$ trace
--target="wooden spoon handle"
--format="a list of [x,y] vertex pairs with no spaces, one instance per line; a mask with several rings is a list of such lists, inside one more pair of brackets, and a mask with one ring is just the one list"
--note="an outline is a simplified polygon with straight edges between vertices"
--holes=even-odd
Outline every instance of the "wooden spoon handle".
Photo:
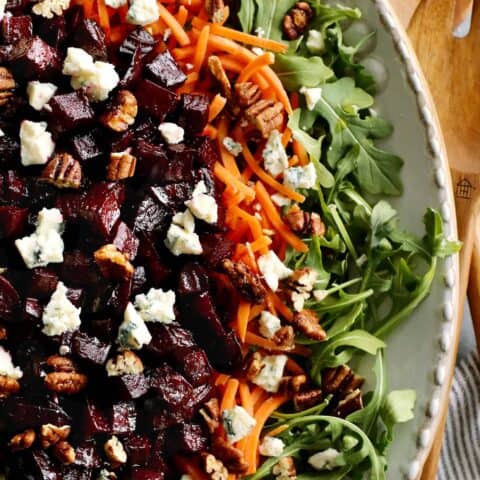
[[422,0],[389,0],[396,13],[401,23],[406,30],[418,6]]
[[476,337],[477,349],[480,349],[480,217],[477,217],[475,227],[475,239],[471,263],[471,267],[469,279],[468,293],[469,303],[471,311],[474,329]]

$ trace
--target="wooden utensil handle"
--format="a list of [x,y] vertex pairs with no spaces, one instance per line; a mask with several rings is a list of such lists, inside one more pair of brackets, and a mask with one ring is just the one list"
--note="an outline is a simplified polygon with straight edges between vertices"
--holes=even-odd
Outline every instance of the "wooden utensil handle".
[[475,224],[475,238],[470,270],[468,292],[469,303],[476,337],[477,349],[480,350],[480,218],[477,216]]

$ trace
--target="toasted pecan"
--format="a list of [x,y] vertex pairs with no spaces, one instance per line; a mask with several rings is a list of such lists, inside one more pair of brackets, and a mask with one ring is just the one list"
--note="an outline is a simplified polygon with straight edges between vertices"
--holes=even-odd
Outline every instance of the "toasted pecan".
[[127,90],[119,90],[105,112],[100,118],[101,123],[115,132],[124,132],[134,123],[138,112],[138,106],[136,98],[133,93]]
[[9,442],[9,446],[12,451],[18,451],[25,450],[31,447],[35,441],[36,437],[36,432],[32,429],[28,429],[23,432],[17,434],[11,438]]
[[241,262],[235,262],[229,259],[225,259],[222,264],[223,268],[233,285],[244,298],[252,303],[259,304],[264,301],[266,294],[266,290],[259,275],[255,274],[248,266]]
[[41,180],[48,182],[59,188],[72,188],[76,189],[81,186],[82,178],[82,169],[80,163],[67,153],[59,153],[54,156],[47,164],[41,174]]
[[107,244],[94,252],[94,258],[103,276],[108,279],[120,281],[131,278],[134,272],[134,267],[129,261],[127,256],[124,253],[120,252],[116,246],[112,244]]

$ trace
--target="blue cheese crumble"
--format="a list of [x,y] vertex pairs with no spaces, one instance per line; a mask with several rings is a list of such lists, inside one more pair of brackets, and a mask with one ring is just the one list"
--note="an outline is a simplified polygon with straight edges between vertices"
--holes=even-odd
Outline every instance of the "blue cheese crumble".
[[27,94],[29,99],[29,103],[35,110],[40,111],[45,108],[47,111],[49,108],[47,105],[48,103],[55,94],[57,90],[57,86],[51,83],[47,82],[44,83],[39,81],[30,81],[27,86]]
[[236,157],[242,153],[243,149],[242,145],[234,140],[234,139],[228,136],[224,138],[222,143],[223,145],[229,153]]
[[212,195],[208,195],[206,186],[203,180],[196,185],[191,199],[185,202],[185,206],[187,206],[192,214],[197,218],[211,224],[215,224],[218,220],[218,206],[215,199]]
[[316,105],[321,98],[322,96],[322,88],[318,87],[312,88],[303,87],[299,90],[305,97],[306,102],[308,110],[313,111]]
[[281,439],[267,435],[263,438],[262,442],[259,446],[259,452],[262,456],[269,457],[277,457],[282,454],[285,447],[285,443]]
[[284,175],[284,184],[289,187],[296,190],[301,188],[306,189],[310,189],[316,187],[317,177],[315,167],[313,163],[309,163],[309,164],[303,167],[292,167],[285,170]]
[[51,133],[47,131],[47,122],[36,122],[25,120],[21,122],[19,135],[21,150],[20,152],[21,162],[23,166],[37,165],[44,165],[53,153],[56,145],[52,139]]
[[308,458],[308,463],[315,469],[320,471],[324,470],[328,470],[330,471],[337,467],[336,461],[340,454],[340,452],[333,448],[329,448],[325,450],[317,453],[313,455]]
[[124,319],[118,330],[117,341],[120,350],[127,350],[131,349],[136,350],[140,350],[144,345],[148,345],[151,341],[152,337],[143,319],[135,309],[132,303],[129,303],[126,308],[124,314]]
[[198,234],[195,233],[195,219],[189,209],[182,213],[178,213],[173,217],[172,222],[168,230],[165,244],[174,256],[179,256],[183,254],[194,255],[201,255],[203,251]]
[[265,169],[274,177],[276,177],[285,171],[288,166],[288,157],[282,143],[282,139],[279,130],[273,130],[270,135],[262,153]]
[[224,410],[222,413],[223,425],[229,442],[234,443],[248,436],[256,424],[256,420],[242,407],[236,406],[231,409]]
[[19,367],[15,367],[12,360],[11,354],[0,345],[0,376],[3,376],[18,380],[23,376],[23,372]]
[[135,298],[135,307],[142,318],[145,322],[158,322],[166,324],[172,323],[175,319],[174,306],[176,299],[175,292],[171,290],[165,292],[161,289],[151,288],[146,295],[144,294],[137,295]]
[[272,355],[263,357],[262,362],[262,367],[260,371],[252,380],[253,383],[261,387],[268,392],[274,393],[278,392],[283,375],[284,369],[288,359],[287,355]]
[[160,11],[158,7],[157,0],[132,0],[129,9],[127,13],[127,22],[136,25],[144,26],[152,23],[158,20],[160,16]]
[[283,263],[273,251],[269,251],[268,253],[259,257],[257,261],[259,269],[263,276],[267,284],[274,293],[278,289],[280,280],[284,280],[292,275],[293,271],[285,266]]
[[259,331],[261,335],[268,339],[272,339],[275,335],[281,328],[281,322],[279,318],[268,311],[262,311],[259,321]]

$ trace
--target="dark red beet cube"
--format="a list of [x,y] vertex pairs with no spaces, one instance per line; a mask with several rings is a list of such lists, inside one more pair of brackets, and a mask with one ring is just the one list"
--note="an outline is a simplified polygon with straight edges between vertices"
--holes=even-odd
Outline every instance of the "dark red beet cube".
[[197,156],[198,166],[204,166],[210,169],[212,169],[216,162],[220,160],[220,152],[218,142],[206,136],[198,136],[191,139],[191,144],[197,151]]
[[0,275],[0,320],[6,321],[10,321],[14,320],[15,316],[20,304],[20,298],[18,293],[9,281],[4,277]]
[[160,122],[162,122],[168,114],[176,110],[179,101],[177,95],[173,92],[150,81],[145,79],[139,83],[135,91],[135,95],[137,99],[140,108]]
[[82,287],[90,287],[98,282],[99,278],[99,273],[92,257],[87,255],[78,249],[73,251],[64,253],[64,262],[60,265],[61,277],[64,282],[69,285],[74,285]]
[[94,112],[86,96],[80,90],[73,92],[64,94],[56,95],[50,100],[49,105],[51,107],[50,124],[56,132],[61,133],[83,126],[87,125],[93,121],[95,117]]
[[29,296],[30,296],[45,300],[45,299],[49,299],[56,288],[58,283],[58,277],[56,273],[51,269],[47,268],[36,268],[32,270],[30,285],[28,291]]
[[43,311],[43,307],[39,300],[35,298],[30,298],[26,297],[24,301],[23,308],[23,312],[22,319],[27,322],[35,324],[39,324],[42,316]]
[[162,205],[149,195],[146,195],[139,203],[133,214],[134,219],[133,228],[134,232],[149,232],[166,230],[168,228],[172,213],[171,210]]
[[111,408],[110,414],[111,418],[112,432],[115,434],[126,434],[135,432],[136,427],[137,411],[136,413],[135,403],[126,401],[128,402],[123,402],[115,403]]
[[96,366],[101,366],[105,364],[111,347],[112,346],[101,341],[97,338],[88,336],[87,334],[80,332],[76,332],[73,337],[72,344],[72,353],[81,360]]
[[139,242],[138,238],[134,235],[133,231],[123,222],[119,222],[114,235],[112,242],[120,251],[128,256],[130,260],[135,259],[138,251]]
[[28,15],[17,16],[5,15],[2,22],[2,32],[4,43],[13,44],[22,40],[27,40],[31,38],[33,33],[33,25],[31,17]]
[[76,451],[76,456],[74,466],[85,469],[92,469],[101,467],[102,462],[100,458],[94,445],[93,444],[85,443],[85,444],[77,446]]
[[207,267],[214,270],[220,268],[222,261],[228,258],[232,258],[235,247],[235,243],[218,234],[205,234],[200,237],[203,251],[202,259],[203,257],[204,262]]
[[128,305],[131,294],[132,282],[132,278],[127,279],[122,281],[113,289],[109,299],[107,301],[107,307],[113,309],[114,313],[118,315],[122,315]]
[[191,418],[199,409],[202,406],[214,395],[214,390],[212,386],[208,383],[203,385],[195,387],[193,394],[188,401],[182,408],[184,412],[185,417]]
[[184,181],[193,182],[194,178],[194,169],[193,169],[196,151],[182,144],[177,145],[169,145],[167,154],[169,159],[170,160],[164,173],[163,181],[175,183]]
[[212,370],[206,355],[204,351],[200,348],[196,347],[197,348],[186,348],[178,349],[173,352],[176,367],[194,387],[207,383],[211,375]]
[[208,121],[209,98],[205,95],[199,94],[183,94],[181,98],[179,110],[180,109],[178,124],[182,126],[187,132],[193,135],[202,133]]
[[179,67],[169,51],[167,50],[158,55],[149,63],[145,67],[147,76],[160,85],[167,88],[175,88],[183,84],[187,78],[184,72]]
[[131,31],[120,46],[118,51],[122,54],[129,56],[133,56],[137,50],[143,55],[149,53],[154,47],[157,42],[151,34],[141,27],[137,27],[135,30]]
[[132,434],[127,436],[123,437],[122,442],[127,454],[128,458],[129,464],[134,465],[142,466],[146,465],[150,457],[151,449],[151,444],[149,439],[147,436],[138,434]]
[[90,321],[90,332],[95,336],[105,341],[110,341],[115,333],[114,330],[115,328],[113,320],[114,319],[108,318],[104,319],[95,319]]
[[193,294],[197,294],[208,291],[209,285],[209,279],[207,271],[200,263],[189,263],[182,268],[179,276],[178,289],[178,293],[182,295]]
[[151,387],[155,392],[165,403],[170,408],[175,408],[180,406],[186,402],[191,395],[193,391],[192,387],[188,381],[183,376],[168,365],[165,364],[160,367],[155,369],[151,374],[150,381]]
[[10,238],[12,237],[16,238],[23,237],[25,233],[25,230],[28,217],[28,209],[11,206],[0,206],[0,239]]
[[17,159],[18,159],[20,152],[20,146],[16,139],[6,133],[5,135],[0,137],[0,161],[2,165],[4,165]]
[[4,197],[7,202],[21,203],[27,199],[29,194],[27,184],[24,178],[17,172],[12,170],[8,170],[7,172],[3,174],[3,191]]
[[145,375],[143,373],[137,374],[124,375],[116,377],[111,377],[111,382],[114,388],[118,393],[119,398],[130,400],[131,399],[138,399],[147,393],[150,387],[149,381]]
[[175,350],[183,348],[190,348],[196,345],[192,335],[189,331],[182,328],[177,325],[167,325],[159,323],[152,323],[149,329],[152,336],[152,340],[146,347],[147,351],[156,357],[161,358],[169,355]]
[[169,161],[166,149],[162,146],[152,144],[142,139],[136,145],[134,154],[137,158],[137,162],[136,175],[147,177],[150,182],[157,183],[163,181],[166,169]]
[[144,287],[147,281],[147,276],[146,272],[145,267],[141,266],[136,266],[132,280],[132,295],[138,295],[146,289]]
[[11,54],[10,68],[15,78],[22,80],[48,80],[58,72],[60,68],[60,59],[57,51],[38,36],[35,36],[28,39],[24,39],[15,44]]
[[147,468],[141,467],[133,467],[130,472],[128,476],[129,480],[164,480],[165,476],[164,471],[151,470]]
[[86,162],[95,158],[103,154],[104,150],[99,139],[99,132],[95,129],[85,133],[75,134],[71,139],[71,145],[75,158],[82,162]]
[[[57,464],[56,466],[47,453],[43,450],[38,450],[36,449],[31,451],[31,459],[32,471],[34,475],[32,478],[43,480],[60,480],[59,470]],[[23,478],[29,478],[27,475]]]
[[69,300],[73,304],[77,307],[81,307],[82,303],[83,303],[84,295],[83,289],[79,288],[68,288],[67,291],[66,295]]
[[73,36],[72,45],[76,47],[81,48],[91,55],[96,60],[107,60],[107,50],[104,32],[94,20],[88,19],[83,19],[77,27]]
[[144,63],[143,64],[144,56],[140,49],[137,49],[131,58],[130,63],[122,78],[120,82],[120,87],[130,89],[134,87],[140,80],[142,76]]
[[94,184],[87,193],[83,202],[83,206],[80,212],[80,216],[86,221],[90,223],[93,230],[97,233],[104,239],[110,239],[121,213],[120,209],[125,199],[125,193],[123,184],[102,182]]
[[62,191],[58,195],[56,201],[56,206],[61,212],[63,217],[66,222],[73,222],[77,219],[79,211],[82,205],[83,199],[83,193]]
[[43,19],[38,28],[38,32],[40,37],[53,47],[57,49],[62,46],[65,41],[67,37],[66,21],[63,15],[59,16],[55,15],[52,19]]
[[90,398],[87,398],[84,404],[84,418],[81,424],[84,430],[85,436],[90,436],[98,434],[103,434],[111,432],[111,422],[106,412]]
[[62,480],[92,480],[93,474],[91,470],[82,469],[75,466],[62,466],[61,476]]
[[200,426],[201,425],[184,423],[182,424],[178,424],[168,429],[166,445],[169,454],[174,454],[179,452],[186,453],[194,453],[202,451],[207,445],[207,438]]
[[171,183],[161,186],[153,186],[149,189],[152,195],[160,204],[164,205],[168,208],[176,211],[184,208],[185,202],[191,198],[193,191],[193,184],[186,182],[180,182],[176,183]]

